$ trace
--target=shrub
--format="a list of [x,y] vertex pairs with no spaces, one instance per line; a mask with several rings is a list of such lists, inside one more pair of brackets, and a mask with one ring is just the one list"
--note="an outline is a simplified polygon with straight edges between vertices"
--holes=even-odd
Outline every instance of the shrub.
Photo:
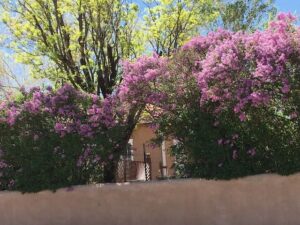
[[76,90],[68,85],[66,85],[55,92],[50,89],[46,91],[42,91],[38,88],[34,88],[29,92],[24,92],[17,98],[1,103],[0,114],[0,141],[1,155],[0,168],[1,172],[0,181],[0,185],[1,189],[6,189],[26,191],[38,191],[44,189],[55,189],[61,187],[78,184],[84,184],[92,182],[99,182],[103,181],[103,169],[104,165],[115,157],[118,157],[113,150],[118,137],[118,131],[119,127],[115,126],[111,104],[110,100],[100,101],[98,97],[84,94]]
[[300,170],[300,159],[299,92],[300,88],[299,67],[300,54],[299,50],[300,42],[300,28],[291,25],[295,18],[289,14],[280,14],[277,21],[271,21],[269,29],[249,34],[240,32],[235,33],[222,30],[211,33],[207,36],[194,38],[179,50],[168,62],[167,76],[162,74],[163,80],[160,86],[161,91],[169,94],[164,103],[170,107],[164,107],[159,116],[155,118],[159,125],[158,133],[162,136],[170,136],[179,140],[179,144],[173,147],[173,152],[177,159],[178,176],[216,178],[229,178],[261,173],[272,172],[283,174],[289,174]]

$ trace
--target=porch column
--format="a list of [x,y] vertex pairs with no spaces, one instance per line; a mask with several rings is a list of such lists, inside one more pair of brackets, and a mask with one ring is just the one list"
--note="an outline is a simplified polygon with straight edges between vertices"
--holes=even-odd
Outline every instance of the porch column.
[[165,141],[164,139],[161,145],[161,150],[162,166],[162,178],[166,178],[167,176],[167,166],[166,151]]

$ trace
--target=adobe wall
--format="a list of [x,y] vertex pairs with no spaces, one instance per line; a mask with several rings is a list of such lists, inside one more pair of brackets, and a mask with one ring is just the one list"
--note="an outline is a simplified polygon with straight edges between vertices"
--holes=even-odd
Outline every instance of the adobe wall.
[[[161,177],[160,163],[162,159],[161,156],[161,151],[160,147],[152,147],[148,145],[150,144],[152,139],[155,138],[155,134],[153,129],[152,129],[150,124],[143,123],[145,124],[137,124],[137,125],[132,135],[134,152],[134,160],[139,161],[144,161],[143,143],[144,144],[146,145],[146,153],[150,153],[152,164],[151,163],[152,169],[152,179],[156,179],[157,177]],[[166,144],[166,148],[167,156],[166,154],[168,176],[173,176],[174,174],[174,167],[173,169],[174,158],[170,156],[170,147],[173,143],[171,141],[167,141]]]
[[0,225],[109,225],[239,225],[300,225],[300,174],[287,177],[282,177],[274,175],[263,175],[229,181],[209,181],[197,179],[193,180],[161,181],[146,183],[141,183],[117,185],[102,185],[80,186],[71,191],[62,189],[54,193],[46,191],[35,194],[22,194],[15,192],[0,192]]

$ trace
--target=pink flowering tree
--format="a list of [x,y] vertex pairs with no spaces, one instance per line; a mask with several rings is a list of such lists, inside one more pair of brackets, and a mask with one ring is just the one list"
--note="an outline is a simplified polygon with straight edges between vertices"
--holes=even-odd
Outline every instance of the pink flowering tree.
[[271,22],[268,29],[254,33],[232,32],[221,30],[211,33],[206,36],[196,37],[182,47],[168,62],[167,73],[162,74],[163,80],[160,87],[163,93],[169,93],[164,104],[170,107],[156,120],[159,124],[161,134],[176,137],[179,141],[174,148],[174,152],[178,157],[178,168],[182,170],[182,174],[188,176],[199,176],[211,178],[227,178],[267,172],[278,172],[284,174],[299,171],[300,150],[299,101],[300,41],[299,37],[300,29],[293,25],[295,18],[290,14],[280,14],[276,21]]
[[[299,47],[300,43],[299,34],[299,28],[292,25],[295,18],[290,14],[279,14],[277,20],[270,23],[269,28],[264,31],[258,31],[252,34],[239,33],[233,33],[209,51],[201,63],[202,69],[197,75],[201,95],[200,102],[201,106],[207,107],[221,124],[232,127],[228,130],[233,134],[227,132],[219,140],[219,145],[231,147],[233,160],[242,162],[246,156],[257,159],[255,167],[250,169],[256,172],[263,172],[268,171],[273,172],[290,173],[299,170],[299,141],[300,135],[298,114],[299,110],[299,100],[300,80],[298,75],[300,63]],[[234,141],[232,135],[236,135]]]
[[0,128],[1,168],[2,175],[0,177],[2,189],[16,189],[26,191],[35,191],[48,188],[54,188],[75,184],[83,184],[91,182],[110,182],[115,180],[116,169],[119,158],[127,144],[133,130],[147,104],[153,101],[162,102],[164,95],[155,90],[155,80],[161,73],[165,61],[155,55],[151,57],[143,57],[134,62],[124,62],[123,68],[124,72],[123,81],[120,86],[112,95],[102,99],[98,96],[80,92],[68,84],[55,91],[50,88],[44,91],[37,87],[27,92],[24,89],[20,90],[21,94],[1,103],[0,108]]
[[23,90],[19,96],[10,100],[2,102],[0,106],[0,147],[1,151],[0,162],[0,189],[15,189],[25,191],[37,191],[43,189],[52,189],[77,184],[85,184],[91,182],[102,182],[104,178],[103,170],[107,164],[119,155],[116,150],[119,139],[119,128],[116,124],[115,113],[112,106],[113,102],[110,98],[101,101],[97,96],[85,94],[75,90],[71,85],[66,85],[56,91],[50,90],[40,90],[40,88],[34,88],[27,92]]

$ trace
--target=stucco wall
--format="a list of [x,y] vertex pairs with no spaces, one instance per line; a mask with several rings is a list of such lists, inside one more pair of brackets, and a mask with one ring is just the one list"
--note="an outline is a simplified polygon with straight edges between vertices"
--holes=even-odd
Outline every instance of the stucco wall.
[[73,191],[62,189],[54,193],[46,191],[35,194],[22,194],[14,192],[8,193],[4,192],[0,193],[0,225],[7,225],[124,225],[216,225],[262,225],[300,225],[300,175],[295,175],[288,177],[281,177],[274,175],[262,175],[239,180],[225,181],[187,180],[115,185],[97,185],[76,187]]
[[[146,146],[146,153],[150,153],[151,159],[152,175],[152,179],[156,179],[157,177],[161,177],[161,171],[160,164],[162,159],[161,155],[161,151],[160,147],[150,147],[149,144],[150,144],[152,139],[155,138],[155,134],[150,124],[149,124],[143,123],[145,124],[137,124],[137,125],[132,135],[134,152],[134,160],[141,161],[145,160],[144,159],[143,144],[147,145]],[[166,141],[166,152],[167,170],[168,176],[173,176],[174,174],[174,167],[173,169],[174,158],[170,156],[170,147],[173,143],[169,140],[170,141]]]

